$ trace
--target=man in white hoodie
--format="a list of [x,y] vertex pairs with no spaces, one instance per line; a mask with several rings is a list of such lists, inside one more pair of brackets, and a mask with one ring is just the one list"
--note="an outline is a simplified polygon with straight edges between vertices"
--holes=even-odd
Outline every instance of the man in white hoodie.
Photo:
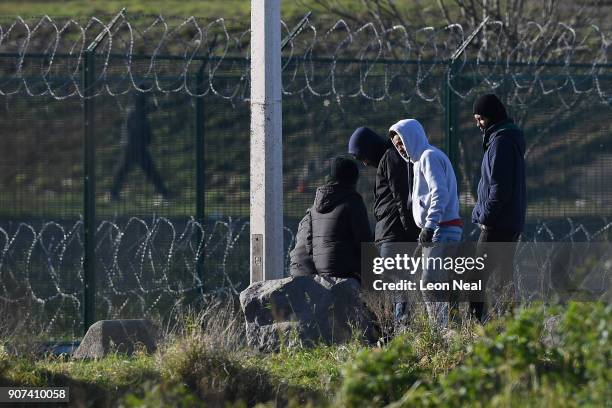
[[[419,237],[419,242],[423,247],[425,257],[442,257],[452,255],[448,253],[449,247],[431,246],[431,243],[443,243],[460,242],[462,235],[463,223],[459,215],[459,206],[456,177],[451,163],[447,156],[439,149],[429,144],[426,134],[421,124],[416,119],[404,119],[391,126],[389,133],[394,145],[404,160],[412,162],[414,171],[412,205],[412,213],[416,224],[421,230]],[[424,293],[427,308],[430,318],[441,327],[446,327],[448,323],[449,302],[433,302],[431,297]],[[436,282],[444,282],[448,280],[446,271],[424,268],[422,277],[423,283]]]

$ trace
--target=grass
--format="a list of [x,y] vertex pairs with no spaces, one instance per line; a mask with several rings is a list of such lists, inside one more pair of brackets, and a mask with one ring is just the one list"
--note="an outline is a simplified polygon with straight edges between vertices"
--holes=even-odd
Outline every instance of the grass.
[[[215,406],[226,404],[242,406],[276,401],[279,405],[352,406],[485,406],[601,406],[612,397],[608,384],[612,379],[612,352],[608,329],[612,323],[612,307],[597,303],[577,303],[554,307],[534,306],[518,309],[514,315],[493,320],[483,327],[467,321],[444,334],[430,328],[421,312],[417,312],[411,326],[384,348],[371,347],[354,341],[344,345],[283,349],[279,353],[263,354],[249,350],[244,343],[244,326],[240,315],[226,302],[198,311],[185,312],[176,326],[166,331],[163,343],[153,356],[139,353],[131,357],[114,354],[96,361],[72,361],[59,358],[41,358],[27,353],[18,357],[9,355],[0,349],[0,385],[8,384],[25,386],[68,385],[76,399],[127,406],[196,406],[202,402]],[[546,329],[544,324],[553,314],[559,320],[556,327]]]
[[86,1],[81,0],[53,1],[30,1],[22,2],[7,0],[0,5],[0,14],[8,16],[16,15],[37,16],[46,14],[54,16],[84,16],[109,15],[117,12],[125,6],[130,14],[159,14],[175,16],[188,16],[192,15],[209,17],[226,16],[244,17],[248,15],[249,2],[241,0],[231,0],[222,2],[214,1],[157,1],[130,0]]
[[[170,0],[166,1],[158,0],[27,0],[23,1],[13,0],[3,0],[0,4],[0,16],[9,17],[17,16],[28,17],[37,17],[45,15],[56,17],[88,18],[92,16],[100,17],[105,15],[110,16],[115,14],[125,6],[129,15],[162,15],[166,17],[179,18],[194,16],[209,19],[215,19],[221,17],[244,24],[250,22],[250,0],[227,0],[223,1],[207,0]],[[297,21],[309,11],[313,12],[312,19],[324,19],[329,17],[326,11],[311,0],[281,1],[281,18],[288,23]],[[367,11],[361,3],[349,0],[334,0],[333,4],[348,13],[355,15],[365,15],[365,20],[370,20],[372,16],[366,15]],[[396,2],[398,8],[408,15],[420,4],[412,0],[401,0]],[[431,12],[438,9],[434,6],[425,6],[424,10]]]
[[159,375],[154,369],[154,361],[152,357],[140,354],[130,357],[114,354],[97,361],[69,361],[62,358],[37,358],[31,355],[22,357],[18,359],[8,358],[0,352],[0,369],[0,384],[7,386],[11,385],[39,387],[50,386],[70,388],[71,403],[78,405],[86,402],[95,406],[104,406],[119,400],[127,393],[140,388],[148,381],[158,379]]
[[[9,16],[41,16],[47,14],[53,16],[96,16],[113,14],[126,7],[130,15],[145,14],[150,15],[161,14],[165,16],[194,16],[210,18],[224,17],[239,20],[247,20],[250,15],[250,0],[226,0],[222,2],[211,0],[172,1],[150,0],[74,0],[52,1],[37,0],[25,1],[5,0],[0,5],[0,15]],[[297,19],[312,8],[312,3],[307,0],[303,2],[282,2],[281,12],[283,18],[288,20]],[[351,2],[344,0],[342,2],[350,6]]]
[[61,378],[69,378],[75,382],[95,384],[98,388],[109,391],[126,390],[139,385],[146,380],[156,377],[154,358],[140,353],[132,357],[128,357],[120,354],[113,354],[101,360],[83,361],[71,361],[60,358],[51,357],[40,359],[29,357],[20,359],[4,378],[8,381],[15,383],[25,382],[34,386],[42,386]]
[[278,353],[268,355],[262,360],[260,356],[250,356],[247,360],[249,364],[261,366],[279,380],[284,379],[289,385],[307,390],[314,393],[326,393],[337,388],[341,383],[341,368],[344,363],[354,357],[362,347],[357,341],[343,346],[331,346],[323,345],[309,349],[305,348],[285,349]]

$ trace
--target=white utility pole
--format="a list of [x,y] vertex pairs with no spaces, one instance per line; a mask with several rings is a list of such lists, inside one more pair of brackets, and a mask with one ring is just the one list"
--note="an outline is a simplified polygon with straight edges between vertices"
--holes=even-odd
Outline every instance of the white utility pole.
[[250,282],[283,278],[283,190],[281,78],[280,0],[251,0],[251,94],[250,181]]

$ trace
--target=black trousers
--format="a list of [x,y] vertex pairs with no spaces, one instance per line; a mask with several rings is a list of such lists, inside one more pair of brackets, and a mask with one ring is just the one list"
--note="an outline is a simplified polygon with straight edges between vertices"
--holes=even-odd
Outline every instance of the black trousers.
[[168,192],[148,150],[146,145],[127,145],[122,160],[115,173],[113,184],[111,188],[111,195],[118,196],[123,186],[127,175],[135,164],[141,167],[146,177],[153,183],[156,190],[159,194],[166,195]]
[[[488,255],[486,270],[482,277],[483,288],[486,287],[487,281],[492,277],[497,278],[497,283],[500,287],[505,285],[511,287],[512,282],[514,251],[504,248],[499,248],[492,246],[487,247],[485,243],[501,243],[506,242],[508,243],[517,242],[520,237],[521,233],[517,232],[491,229],[481,230],[476,251],[476,256],[481,256],[485,249]],[[486,319],[486,303],[484,302],[470,302],[470,311],[476,318],[482,322]]]

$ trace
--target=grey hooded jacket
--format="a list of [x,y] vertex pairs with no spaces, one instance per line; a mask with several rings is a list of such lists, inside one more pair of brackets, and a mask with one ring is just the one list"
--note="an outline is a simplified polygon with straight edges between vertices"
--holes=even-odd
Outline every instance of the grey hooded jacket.
[[404,160],[414,162],[414,177],[412,193],[412,213],[416,224],[421,228],[436,229],[440,223],[453,220],[460,219],[456,177],[451,163],[447,156],[439,149],[429,144],[426,134],[421,124],[416,119],[405,119],[394,124],[389,130],[399,134],[409,158],[404,157]]

